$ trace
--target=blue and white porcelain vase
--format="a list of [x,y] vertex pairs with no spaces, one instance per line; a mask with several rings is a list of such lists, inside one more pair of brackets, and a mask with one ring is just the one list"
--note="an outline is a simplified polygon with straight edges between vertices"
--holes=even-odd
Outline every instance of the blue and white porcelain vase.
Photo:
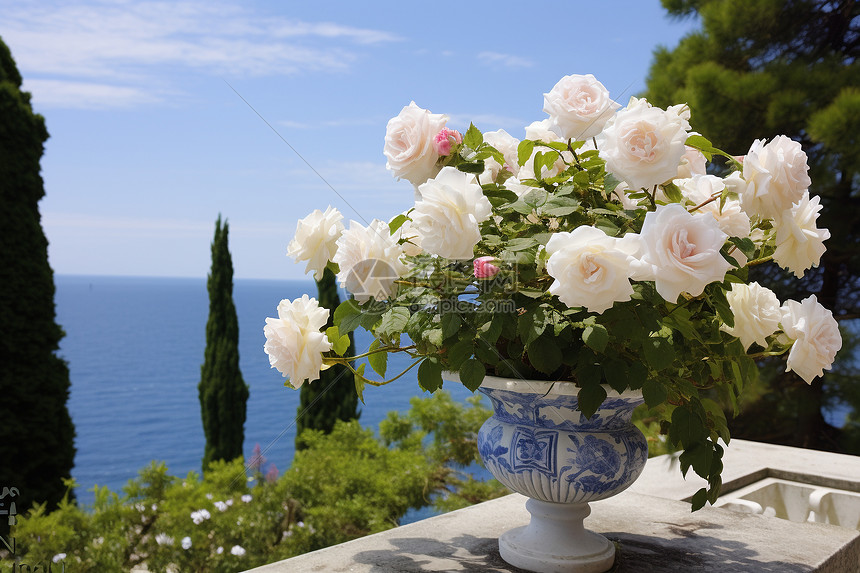
[[608,397],[594,415],[586,420],[577,409],[577,389],[572,383],[517,380],[487,377],[479,390],[491,399],[494,413],[481,428],[478,437],[478,448],[485,465],[497,479],[511,489],[530,498],[525,506],[532,516],[529,525],[505,532],[499,539],[500,555],[512,565],[540,573],[601,573],[610,569],[614,561],[615,547],[604,537],[584,528],[583,521],[590,513],[589,503],[616,495],[631,485],[641,473],[647,460],[647,441],[631,421],[632,410],[644,402],[641,391],[628,391],[620,395],[605,385]]

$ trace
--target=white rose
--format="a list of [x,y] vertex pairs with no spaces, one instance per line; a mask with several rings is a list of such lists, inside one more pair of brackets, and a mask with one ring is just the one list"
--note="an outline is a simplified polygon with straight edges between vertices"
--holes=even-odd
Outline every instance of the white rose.
[[781,134],[766,144],[761,140],[755,140],[743,161],[743,177],[747,184],[741,199],[745,209],[749,213],[772,219],[777,217],[794,203],[798,202],[811,183],[808,173],[807,156],[798,143]]
[[600,155],[606,162],[606,169],[621,180],[625,181],[634,189],[653,187],[676,177],[681,160],[686,151],[685,142],[687,138],[686,121],[675,112],[668,112],[652,106],[644,99],[631,98],[631,103],[608,121],[598,140]]
[[682,158],[677,172],[676,177],[681,179],[690,178],[696,175],[706,175],[706,157],[697,149],[689,146],[685,146],[686,150]]
[[[743,210],[739,200],[733,199],[727,199],[722,206],[719,198],[726,187],[724,180],[712,175],[696,175],[691,178],[674,180],[684,196],[696,206],[703,205],[694,212],[694,214],[710,214],[715,218],[719,226],[728,236],[744,238],[750,235],[750,218]],[[713,197],[718,198],[704,205],[703,204]]]
[[326,266],[332,259],[336,251],[336,242],[344,228],[342,221],[343,215],[335,208],[328,206],[325,212],[314,210],[310,215],[298,221],[295,236],[288,246],[287,255],[295,259],[296,263],[304,260],[308,261],[306,266],[305,273],[313,271],[314,277],[317,281],[321,280]]
[[655,211],[646,214],[641,233],[643,248],[642,262],[651,267],[658,293],[669,302],[676,302],[681,292],[687,292],[694,297],[700,295],[708,283],[722,280],[731,266],[719,253],[728,236],[719,227],[715,219],[711,215],[694,216],[678,203],[666,205],[658,205]]
[[186,550],[190,549],[192,545],[192,541],[190,537],[186,535],[181,541],[181,547],[185,550]]
[[788,356],[786,371],[794,371],[810,385],[817,375],[822,377],[824,369],[830,370],[836,354],[842,348],[842,341],[837,322],[833,317],[831,312],[819,303],[814,294],[799,302],[791,300],[787,301],[782,309],[782,327],[786,335],[794,341]]
[[734,316],[735,327],[721,326],[722,330],[740,339],[746,351],[754,342],[763,347],[767,347],[766,338],[772,334],[778,329],[781,318],[781,309],[779,300],[771,290],[761,286],[756,281],[749,284],[733,284],[731,289],[726,295],[729,305]]
[[821,208],[819,196],[810,199],[808,191],[803,193],[801,199],[777,219],[775,242],[776,248],[773,254],[773,258],[780,266],[793,272],[797,278],[801,278],[807,269],[818,265],[821,257],[826,249],[823,242],[831,237],[828,229],[817,229],[816,224]]
[[409,268],[401,261],[404,251],[397,241],[397,237],[391,236],[388,224],[375,218],[367,228],[354,221],[350,221],[350,226],[337,241],[338,249],[333,261],[339,265],[338,280],[342,286],[354,296],[357,301],[365,302],[370,299],[385,300],[392,290],[395,280],[406,273]]
[[453,167],[444,167],[437,177],[418,187],[422,198],[416,202],[412,217],[415,226],[422,239],[422,246],[426,252],[450,259],[472,259],[474,255],[473,249],[481,239],[479,224],[490,217],[492,208],[473,176],[459,171]]
[[633,290],[630,280],[636,255],[640,247],[638,235],[629,234],[621,238],[610,237],[598,228],[582,226],[571,232],[554,233],[545,247],[549,257],[546,268],[549,275],[556,279],[548,290],[569,307],[584,307],[590,312],[602,313],[615,303],[629,300]]
[[267,317],[264,332],[266,339],[264,350],[269,357],[270,364],[286,377],[294,388],[299,388],[305,380],[313,381],[318,379],[322,364],[322,353],[329,351],[332,346],[327,337],[321,330],[327,323],[329,310],[319,306],[317,300],[304,294],[302,298],[291,301],[283,299],[278,306],[278,318]]
[[242,547],[238,545],[234,545],[231,549],[231,554],[235,556],[239,556],[240,557],[245,555],[246,554],[246,550]]
[[608,90],[592,74],[586,75],[568,75],[559,80],[549,93],[545,93],[543,110],[550,116],[554,131],[564,139],[584,140],[594,136],[601,132],[605,124],[620,106],[610,98]]
[[495,159],[491,157],[485,160],[485,167],[483,172],[479,177],[481,184],[487,184],[495,181],[502,170],[506,168],[512,175],[516,176],[519,170],[518,159],[518,150],[519,140],[509,134],[504,130],[501,129],[496,131],[484,133],[484,141],[500,152],[504,156],[505,162],[504,166],[500,164]]
[[447,123],[448,115],[434,114],[417,106],[414,101],[404,107],[397,117],[390,119],[387,125],[385,138],[384,153],[387,158],[386,166],[398,179],[405,178],[417,186],[434,176],[438,171],[436,164],[439,157],[434,145],[434,138]]
[[541,141],[546,143],[561,142],[562,138],[552,130],[552,122],[550,118],[533,122],[525,127],[525,139],[528,140]]

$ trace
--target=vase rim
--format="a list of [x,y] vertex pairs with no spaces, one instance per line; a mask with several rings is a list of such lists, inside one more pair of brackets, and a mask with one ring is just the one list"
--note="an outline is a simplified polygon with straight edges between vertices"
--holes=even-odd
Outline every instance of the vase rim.
[[[566,381],[551,381],[524,379],[517,379],[487,375],[481,384],[480,388],[503,390],[521,393],[529,393],[545,395],[570,395],[574,396],[578,395],[579,388],[574,382]],[[606,392],[608,398],[637,398],[642,396],[642,389],[626,390],[620,393],[607,384],[600,384]],[[444,378],[461,384],[459,376],[457,372],[444,372]]]

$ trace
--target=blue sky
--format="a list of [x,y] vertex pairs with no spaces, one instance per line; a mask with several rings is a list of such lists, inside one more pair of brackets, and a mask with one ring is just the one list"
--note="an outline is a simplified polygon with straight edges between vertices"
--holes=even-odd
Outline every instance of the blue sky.
[[[230,221],[230,243],[236,278],[302,279],[302,268],[284,255],[297,220],[314,209],[334,205],[349,219],[361,217],[386,219],[410,207],[414,196],[409,182],[396,182],[386,170],[382,149],[386,122],[412,100],[422,107],[451,116],[449,126],[464,130],[472,120],[484,132],[501,128],[522,139],[524,125],[544,118],[542,95],[567,73],[594,74],[621,104],[643,88],[653,49],[659,44],[673,46],[696,22],[669,20],[658,1],[468,2],[449,9],[440,4],[393,2],[271,2],[106,0],[72,1],[0,0],[0,35],[11,48],[37,112],[44,114],[50,134],[42,164],[47,196],[40,204],[52,268],[59,274],[87,274],[206,277],[210,262],[209,246],[219,212]],[[233,92],[230,83],[341,195],[335,193]]]

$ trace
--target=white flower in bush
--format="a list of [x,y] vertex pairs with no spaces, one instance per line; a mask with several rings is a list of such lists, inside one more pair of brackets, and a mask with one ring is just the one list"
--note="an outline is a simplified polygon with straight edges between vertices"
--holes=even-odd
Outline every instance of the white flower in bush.
[[775,244],[776,248],[773,254],[773,258],[780,266],[793,272],[797,278],[801,278],[807,269],[818,265],[821,257],[826,249],[823,242],[831,237],[829,230],[816,228],[816,224],[821,208],[819,196],[810,199],[808,192],[804,192],[800,200],[796,203],[780,217],[776,230]]
[[243,494],[241,497],[241,501],[245,503],[250,503],[252,500],[253,499],[251,494]]
[[492,208],[473,176],[459,171],[453,167],[444,167],[437,176],[419,187],[421,198],[416,202],[412,217],[414,225],[421,237],[421,245],[426,252],[450,259],[472,259],[474,246],[481,240],[478,224],[489,219]]
[[231,549],[231,554],[235,556],[243,556],[246,554],[246,550],[240,546],[238,545],[234,545]]
[[830,370],[837,352],[841,349],[842,341],[837,322],[833,317],[831,312],[819,303],[814,294],[799,302],[788,300],[782,308],[782,325],[784,333],[795,342],[789,352],[786,371],[794,371],[810,385],[817,375],[823,377],[823,370]]
[[722,281],[731,266],[719,253],[728,236],[719,227],[715,219],[711,215],[694,216],[679,204],[659,205],[655,211],[647,213],[640,233],[643,247],[642,261],[651,267],[657,292],[668,302],[676,302],[682,291],[694,296],[700,295],[708,283]]
[[600,136],[598,144],[600,155],[606,162],[606,169],[620,180],[624,180],[634,189],[645,188],[650,190],[654,186],[675,178],[682,158],[686,152],[687,122],[678,113],[666,111],[652,106],[644,99],[631,98],[629,105],[609,120]]
[[533,122],[525,127],[525,140],[531,140],[540,141],[548,143],[555,142],[561,142],[562,138],[551,129],[553,124],[551,119],[548,118],[543,120]]
[[195,511],[191,513],[191,518],[194,524],[199,524],[206,520],[211,519],[211,514],[205,509],[200,509],[202,510]]
[[509,134],[503,129],[492,132],[483,133],[484,141],[500,152],[504,157],[505,161],[504,165],[499,164],[495,159],[491,157],[485,160],[484,170],[479,177],[481,184],[487,184],[495,181],[502,170],[508,170],[512,175],[516,176],[519,170],[517,149],[520,142],[516,138]]
[[742,200],[745,210],[749,213],[772,219],[776,219],[794,203],[798,202],[811,183],[808,173],[807,157],[800,144],[781,134],[766,144],[764,140],[755,140],[743,161],[743,177],[747,184]]
[[298,262],[307,261],[305,273],[313,271],[315,280],[321,280],[326,266],[336,252],[336,242],[345,227],[342,222],[343,216],[335,207],[327,206],[325,213],[317,209],[306,217],[298,221],[295,236],[288,246],[287,254]]
[[294,388],[299,388],[305,380],[312,381],[318,379],[322,364],[322,353],[331,350],[331,344],[325,334],[319,331],[326,325],[330,310],[320,307],[317,300],[305,295],[293,301],[283,299],[278,306],[278,318],[266,318],[264,332],[266,339],[264,350],[269,357],[270,365],[287,377]]
[[733,314],[735,324],[733,328],[723,324],[721,329],[740,339],[746,351],[754,342],[763,347],[767,347],[766,339],[778,329],[782,314],[780,303],[775,294],[769,289],[760,285],[756,282],[748,284],[733,284],[731,289],[726,296]]
[[591,74],[585,75],[568,75],[559,80],[549,93],[544,94],[544,110],[550,117],[554,131],[565,139],[583,140],[599,134],[606,123],[620,106],[610,98],[608,90]]
[[365,302],[370,299],[383,300],[390,294],[395,280],[409,270],[401,260],[404,253],[403,249],[397,242],[397,237],[391,235],[389,226],[385,221],[374,219],[367,228],[352,220],[349,227],[337,241],[338,250],[332,261],[339,265],[338,282],[360,302]]
[[555,279],[548,290],[569,307],[583,307],[591,312],[602,313],[616,302],[628,301],[633,292],[630,279],[634,271],[635,256],[640,248],[639,235],[629,234],[620,239],[608,236],[600,229],[583,226],[575,229],[571,232],[554,233],[545,247],[549,256],[547,263],[547,273]]
[[52,559],[53,564],[54,563],[58,563],[63,560],[67,557],[67,553],[59,553],[55,555],[54,555]]
[[165,533],[161,532],[155,536],[155,540],[158,545],[173,545],[174,541],[174,538]]
[[417,186],[434,176],[438,171],[435,163],[440,158],[433,140],[447,123],[448,115],[434,114],[417,106],[414,101],[407,105],[399,114],[388,122],[385,136],[384,153],[387,159],[386,167],[399,179],[404,178]]
[[694,177],[696,175],[706,175],[706,157],[696,148],[685,146],[686,150],[679,165],[676,177],[682,179]]
[[223,546],[218,546],[216,549],[216,554],[220,555],[223,554],[224,549]]
[[186,535],[181,541],[181,547],[185,550],[189,550],[192,546],[192,541],[190,537]]
[[696,175],[691,178],[675,180],[683,195],[695,205],[704,205],[694,211],[694,214],[710,214],[715,218],[719,226],[728,236],[744,238],[750,235],[750,218],[743,210],[739,200],[730,198],[725,200],[722,206],[719,198],[726,186],[723,180],[718,177],[710,175]]
[[215,508],[222,512],[227,511],[228,507],[229,507],[228,504],[222,501],[215,501],[214,504]]

